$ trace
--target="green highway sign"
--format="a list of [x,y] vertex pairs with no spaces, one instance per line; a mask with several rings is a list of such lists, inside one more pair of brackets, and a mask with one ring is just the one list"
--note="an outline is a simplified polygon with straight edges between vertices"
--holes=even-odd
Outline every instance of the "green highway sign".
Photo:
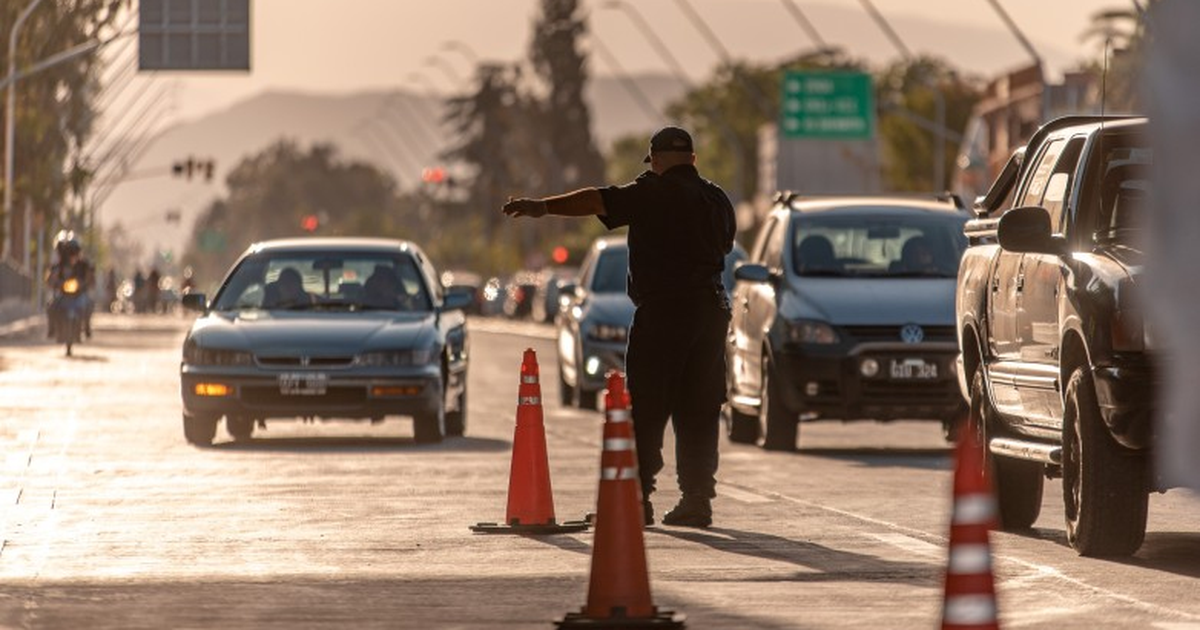
[[844,140],[868,140],[875,135],[875,112],[871,76],[865,73],[834,71],[788,71],[783,78],[780,132],[783,137]]

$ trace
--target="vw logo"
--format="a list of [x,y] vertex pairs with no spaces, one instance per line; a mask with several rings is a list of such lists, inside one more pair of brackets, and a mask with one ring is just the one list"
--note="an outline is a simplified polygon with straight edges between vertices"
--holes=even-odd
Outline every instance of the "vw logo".
[[907,324],[901,328],[900,334],[900,338],[906,343],[912,344],[919,343],[924,340],[924,331],[919,325],[913,324]]

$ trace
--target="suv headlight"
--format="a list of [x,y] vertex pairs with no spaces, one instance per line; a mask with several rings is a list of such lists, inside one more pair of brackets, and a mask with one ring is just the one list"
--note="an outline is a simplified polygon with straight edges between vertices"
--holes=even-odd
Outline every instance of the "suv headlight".
[[839,343],[839,337],[835,329],[827,323],[813,320],[795,320],[786,322],[786,339],[792,343],[825,345]]
[[610,342],[622,342],[626,341],[628,334],[628,327],[608,324],[593,324],[588,330],[587,336],[591,339],[599,341]]
[[253,356],[250,352],[215,348],[204,348],[192,341],[188,341],[183,347],[183,360],[186,364],[201,366],[249,366],[253,364]]
[[356,356],[355,365],[369,367],[397,367],[425,365],[433,362],[437,355],[433,348],[421,348],[417,349],[410,349],[366,352]]

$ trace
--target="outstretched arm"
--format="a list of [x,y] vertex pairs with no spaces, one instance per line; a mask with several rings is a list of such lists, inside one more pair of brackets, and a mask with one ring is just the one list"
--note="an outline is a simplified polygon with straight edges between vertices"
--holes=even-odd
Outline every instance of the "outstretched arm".
[[605,210],[601,193],[595,188],[584,188],[573,192],[539,199],[533,198],[521,198],[511,199],[504,205],[502,210],[507,216],[514,217],[527,216],[537,218],[547,214],[570,217],[580,217],[593,215],[604,216]]

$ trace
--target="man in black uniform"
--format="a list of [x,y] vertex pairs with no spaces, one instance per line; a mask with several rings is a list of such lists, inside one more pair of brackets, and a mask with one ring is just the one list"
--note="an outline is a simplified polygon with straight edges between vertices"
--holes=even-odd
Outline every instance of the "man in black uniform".
[[736,229],[733,207],[722,188],[698,175],[691,136],[679,127],[665,127],[653,135],[646,159],[651,168],[628,185],[583,189],[555,197],[510,199],[503,209],[508,216],[596,216],[610,229],[629,225],[629,271],[626,288],[637,309],[628,342],[626,362],[646,523],[653,524],[653,510],[649,499],[655,488],[655,476],[663,468],[662,449],[665,428],[669,417],[675,427],[678,480],[683,496],[679,504],[662,518],[665,524],[702,527],[712,524],[711,498],[715,496],[715,474],[718,462],[719,410],[726,396],[724,341],[731,311],[721,281],[724,256],[731,250]]

